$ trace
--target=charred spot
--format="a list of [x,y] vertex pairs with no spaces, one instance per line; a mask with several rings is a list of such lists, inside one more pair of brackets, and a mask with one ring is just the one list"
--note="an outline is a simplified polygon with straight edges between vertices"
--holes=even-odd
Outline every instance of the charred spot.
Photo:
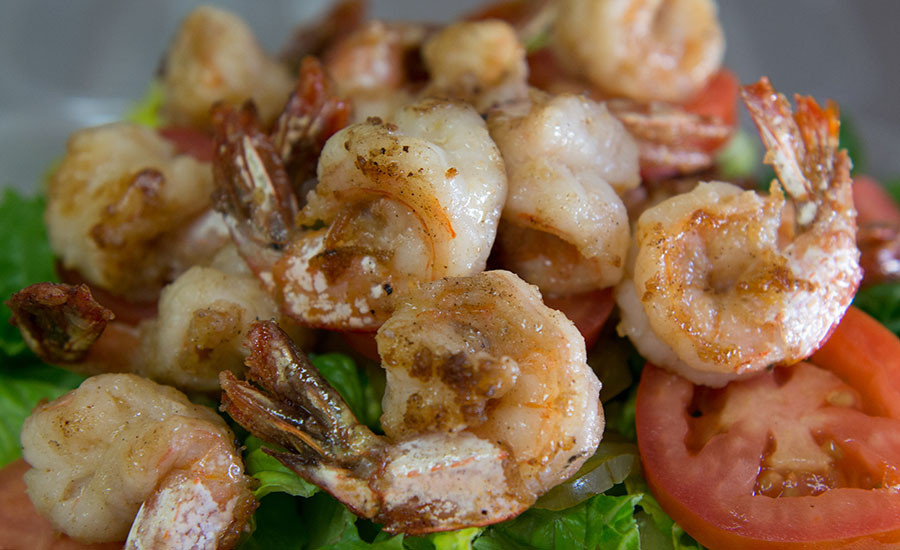
[[387,295],[391,295],[393,291],[393,290],[392,286],[388,283],[384,283],[382,287],[385,292]]
[[407,145],[403,145],[402,148],[403,152],[408,153],[409,151],[409,146]]
[[426,379],[432,376],[434,359],[433,354],[430,349],[422,347],[415,352],[410,370],[410,375],[417,378]]

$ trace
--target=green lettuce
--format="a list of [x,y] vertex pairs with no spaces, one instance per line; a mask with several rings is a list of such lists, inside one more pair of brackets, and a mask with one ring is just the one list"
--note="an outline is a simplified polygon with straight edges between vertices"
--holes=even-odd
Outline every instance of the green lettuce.
[[[9,323],[11,312],[5,304],[0,307],[0,467],[17,459],[21,454],[19,435],[23,421],[38,402],[55,398],[78,385],[84,377],[44,364],[32,354],[24,343],[17,328]],[[44,200],[39,197],[27,198],[10,189],[6,189],[0,198],[0,242],[5,243],[0,249],[0,296],[4,302],[15,292],[32,283],[55,280],[53,256],[48,243],[43,221]]]

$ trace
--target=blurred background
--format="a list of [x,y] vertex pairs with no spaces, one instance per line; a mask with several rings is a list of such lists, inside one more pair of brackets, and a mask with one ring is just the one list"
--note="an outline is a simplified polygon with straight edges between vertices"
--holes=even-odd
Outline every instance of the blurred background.
[[[171,36],[183,14],[202,2],[175,0],[124,2],[116,0],[4,0],[0,5],[0,185],[34,190],[49,165],[62,154],[67,135],[77,128],[116,120],[144,93]],[[835,99],[861,140],[865,156],[856,164],[879,179],[900,177],[900,65],[900,36],[895,28],[900,20],[900,3],[896,0],[867,0],[863,2],[844,0],[719,0],[719,9],[727,40],[726,63],[746,83],[768,74],[779,91],[812,95],[818,99]],[[256,31],[261,42],[270,52],[278,51],[297,22],[322,12],[328,0],[269,0],[254,3],[232,0],[211,2],[240,13]],[[479,6],[481,1],[370,0],[373,17],[415,20],[446,20]]]

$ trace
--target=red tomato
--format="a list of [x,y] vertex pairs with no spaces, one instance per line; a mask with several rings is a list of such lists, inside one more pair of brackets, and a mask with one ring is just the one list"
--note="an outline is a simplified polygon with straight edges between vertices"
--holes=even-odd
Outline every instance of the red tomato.
[[545,297],[544,301],[547,306],[562,312],[574,323],[585,339],[586,347],[590,348],[596,340],[601,329],[611,313],[614,305],[614,300],[611,288],[560,297]]
[[636,418],[639,447],[648,483],[664,509],[696,540],[713,549],[897,548],[900,540],[900,339],[859,310],[851,308],[829,341],[809,362],[782,368],[716,390],[699,387],[651,365],[646,366],[638,389]]
[[171,126],[158,129],[158,133],[163,137],[175,145],[176,151],[180,154],[188,154],[203,162],[211,162],[213,157],[213,140],[209,135],[195,129],[186,127],[177,127]]
[[726,69],[721,69],[711,77],[706,86],[692,98],[683,104],[684,109],[695,114],[714,117],[730,125],[736,124],[737,118],[738,97],[740,84],[735,74]]
[[48,520],[37,514],[25,491],[26,487],[22,476],[29,468],[27,463],[21,459],[0,470],[0,534],[0,548],[7,550],[105,550],[122,549],[123,543],[86,544],[78,542],[56,532]]
[[856,176],[853,181],[853,194],[854,204],[858,212],[857,223],[861,226],[874,223],[900,224],[900,209],[892,197],[879,182],[867,176]]

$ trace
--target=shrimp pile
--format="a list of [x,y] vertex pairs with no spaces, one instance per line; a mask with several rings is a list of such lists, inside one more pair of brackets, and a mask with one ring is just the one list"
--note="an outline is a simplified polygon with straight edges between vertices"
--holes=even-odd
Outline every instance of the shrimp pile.
[[669,367],[697,383],[719,385],[738,377],[746,377],[771,365],[793,364],[807,357],[821,345],[849,307],[861,278],[849,166],[847,152],[837,150],[838,114],[834,104],[823,109],[811,98],[797,97],[797,114],[792,114],[787,100],[764,79],[742,91],[745,101],[767,147],[768,157],[790,199],[789,204],[775,182],[766,197],[724,182],[704,183],[689,193],[674,197],[642,213],[635,236],[636,254],[631,277],[616,290],[623,319],[619,328],[650,361]]
[[30,497],[37,510],[50,519],[55,527],[82,542],[126,541],[126,548],[230,548],[235,544],[256,504],[243,473],[242,461],[224,420],[211,410],[194,404],[178,391],[130,374],[107,374],[88,379],[80,387],[54,401],[39,406],[26,421],[21,434],[24,458],[33,467],[24,475]]
[[490,271],[469,277],[448,278],[425,285],[410,293],[377,333],[378,347],[388,376],[382,423],[386,435],[378,436],[357,421],[341,398],[318,374],[298,349],[271,323],[256,325],[251,336],[250,379],[262,386],[260,390],[223,372],[226,411],[245,427],[288,450],[269,453],[310,481],[324,488],[359,515],[376,520],[389,532],[424,533],[492,523],[514,516],[529,507],[539,495],[573,474],[597,447],[604,425],[599,399],[600,383],[586,362],[583,340],[567,317],[544,306],[536,289],[509,272]]
[[[796,114],[765,78],[742,91],[779,179],[764,195],[722,181],[705,181],[686,193],[671,177],[706,180],[719,149],[735,129],[733,105],[698,108],[712,90],[738,88],[721,65],[724,41],[712,0],[567,0],[511,3],[518,15],[438,25],[363,21],[360,2],[348,1],[294,43],[285,60],[264,52],[243,20],[216,8],[197,8],[174,36],[161,71],[164,123],[186,127],[212,150],[210,161],[186,155],[159,132],[126,122],[74,133],[48,188],[46,224],[67,283],[37,283],[7,301],[26,342],[43,360],[92,375],[78,390],[36,408],[22,431],[29,496],[56,528],[81,541],[127,541],[128,548],[228,548],[236,544],[256,506],[238,450],[222,417],[187,400],[178,390],[222,396],[222,412],[273,447],[264,451],[390,533],[420,534],[493,524],[518,515],[571,476],[596,452],[605,424],[598,377],[587,362],[586,336],[593,343],[615,300],[618,336],[629,338],[642,356],[699,384],[718,386],[806,358],[820,346],[851,302],[861,276],[848,156],[838,149],[838,109],[798,97]],[[357,420],[343,399],[312,365],[306,354],[335,350],[333,333],[373,333],[385,376],[380,435]],[[117,299],[150,306],[133,318],[109,304]],[[573,323],[585,310],[598,320],[582,335]],[[675,195],[650,207],[653,188]],[[592,357],[615,354],[599,344]]]
[[[299,321],[314,326],[374,331],[391,312],[394,291],[404,291],[416,282],[477,273],[485,268],[506,194],[506,179],[501,157],[482,119],[471,106],[456,101],[426,99],[403,108],[390,123],[376,118],[348,126],[328,139],[318,160],[318,185],[306,196],[306,205],[294,218],[294,200],[277,192],[284,187],[283,169],[264,136],[253,130],[252,124],[233,113],[225,114],[219,133],[217,184],[225,190],[220,207],[230,224],[241,254],[287,313]],[[264,153],[269,164],[259,164]]]

